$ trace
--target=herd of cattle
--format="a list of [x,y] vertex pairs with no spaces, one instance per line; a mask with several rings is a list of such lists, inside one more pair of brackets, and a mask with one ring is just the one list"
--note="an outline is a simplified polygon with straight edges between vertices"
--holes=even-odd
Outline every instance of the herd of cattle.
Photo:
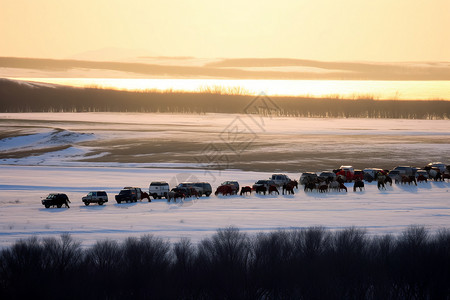
[[[450,181],[450,165],[439,163],[431,163],[423,168],[417,168],[406,166],[400,166],[390,170],[385,170],[376,168],[357,170],[350,166],[342,166],[338,169],[319,173],[311,172],[303,172],[299,181],[290,179],[286,174],[274,174],[267,180],[258,180],[251,186],[240,187],[238,181],[227,181],[218,186],[215,192],[216,196],[221,195],[226,196],[239,194],[243,196],[253,193],[265,195],[270,194],[294,194],[301,184],[305,192],[318,192],[323,193],[331,191],[348,192],[345,183],[353,183],[353,191],[363,190],[366,182],[377,182],[378,189],[386,189],[386,185],[399,184],[415,184],[429,180],[440,181]],[[136,187],[125,187],[115,198],[118,204],[125,202],[134,202],[145,199],[158,199],[165,198],[168,202],[193,197],[197,198],[204,195],[208,197],[212,194],[212,189],[210,184],[206,182],[184,182],[169,190],[168,182],[159,181],[150,183],[149,194]],[[51,206],[60,207],[65,204],[68,208],[70,202],[65,194],[51,194],[41,202],[47,208]],[[88,193],[82,200],[86,206],[93,202],[102,205],[109,201],[105,191],[96,191]]]

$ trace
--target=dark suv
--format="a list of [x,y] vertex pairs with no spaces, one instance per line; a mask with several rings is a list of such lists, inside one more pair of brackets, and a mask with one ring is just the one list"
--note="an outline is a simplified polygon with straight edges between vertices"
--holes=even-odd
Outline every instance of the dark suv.
[[203,195],[207,196],[208,197],[210,196],[212,192],[212,188],[210,184],[206,182],[183,182],[185,183],[181,183],[176,187],[183,188],[188,188],[192,187],[196,189],[200,197]]
[[221,184],[222,185],[230,185],[232,188],[234,194],[237,194],[239,190],[239,183],[236,181],[226,181]]
[[141,194],[142,192],[140,188],[138,188],[126,187],[120,191],[118,195],[115,195],[115,200],[116,198],[117,203],[126,202],[136,202],[139,200],[141,200]]
[[42,204],[46,207],[44,208],[48,208],[51,206],[56,206],[57,208],[61,208],[63,204],[64,205],[68,208],[70,208],[69,203],[71,202],[70,201],[67,195],[62,193],[50,193],[46,198],[42,200]]

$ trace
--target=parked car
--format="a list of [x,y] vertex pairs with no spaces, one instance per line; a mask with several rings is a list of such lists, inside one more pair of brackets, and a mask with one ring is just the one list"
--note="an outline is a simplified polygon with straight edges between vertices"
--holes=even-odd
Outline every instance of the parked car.
[[345,181],[350,182],[353,180],[353,173],[349,172],[350,171],[339,170],[336,174],[336,176],[341,178]]
[[212,188],[210,184],[206,182],[183,182],[185,183],[180,183],[177,187],[189,188],[192,187],[196,189],[200,197],[203,195],[207,196],[208,197],[210,196],[212,192]]
[[421,174],[424,178],[429,179],[429,175],[427,171],[422,169],[418,169],[415,174],[416,179],[417,178],[418,178]]
[[194,183],[194,187],[196,188],[199,193],[199,197],[200,196],[204,195],[208,197],[210,196],[212,192],[212,188],[210,184],[206,182],[196,182],[198,183]]
[[401,181],[401,176],[402,178],[401,172],[398,170],[391,170],[388,174],[389,177],[397,183]]
[[137,200],[141,200],[141,198],[142,192],[140,188],[132,187],[126,187],[120,191],[118,195],[115,195],[115,200],[116,198],[117,203],[126,202],[137,202]]
[[393,169],[399,171],[400,176],[407,175],[405,176],[410,176],[414,175],[414,171],[412,167],[408,166],[398,166]]
[[299,180],[299,182],[301,185],[305,185],[307,183],[312,182],[316,182],[318,178],[317,174],[313,172],[303,172]]
[[320,179],[318,180],[323,180],[334,181],[336,178],[336,174],[334,172],[330,171],[324,171],[320,173],[318,177]]
[[90,203],[97,203],[100,205],[104,205],[102,204],[108,202],[108,197],[106,192],[104,191],[92,191],[94,192],[89,192],[86,196],[82,197],[82,200],[87,207]]
[[149,195],[153,197],[155,199],[160,199],[163,197],[167,199],[168,198],[168,194],[170,190],[169,185],[167,182],[161,181],[157,181],[159,182],[151,182],[151,184],[149,186]]
[[217,196],[220,194],[221,194],[224,196],[230,195],[234,195],[238,193],[237,192],[236,188],[232,185],[226,184],[228,185],[222,185],[218,186],[215,192],[216,197]]
[[291,180],[287,175],[283,174],[273,174],[270,179],[270,180],[274,181],[275,184],[279,187],[284,185],[285,184],[289,183]]
[[361,170],[354,170],[353,179],[354,180],[364,180],[364,172]]
[[252,188],[254,191],[257,187],[262,186],[266,187],[267,191],[268,190],[270,186],[274,185],[276,186],[275,182],[272,180],[258,180],[252,187]]
[[442,174],[443,173],[446,171],[446,165],[441,162],[432,162],[427,165],[427,167],[434,168],[438,168]]
[[224,185],[228,185],[232,186],[233,192],[235,194],[237,194],[239,190],[240,187],[238,182],[236,181],[226,181],[220,184],[223,186]]
[[172,188],[171,191],[173,193],[178,193],[182,194],[186,197],[190,197],[192,196],[191,193],[191,187],[174,187],[176,188]]
[[377,179],[377,174],[380,172],[384,173],[384,170],[379,168],[366,168],[363,170],[364,174],[368,174],[369,175],[375,180]]
[[45,208],[49,208],[51,206],[56,206],[57,208],[61,208],[63,204],[64,205],[68,208],[70,208],[69,203],[71,202],[70,201],[67,195],[63,193],[50,193],[46,198],[41,201]]
[[354,173],[354,169],[353,166],[347,166],[342,165],[339,169],[344,171],[348,171],[349,172]]

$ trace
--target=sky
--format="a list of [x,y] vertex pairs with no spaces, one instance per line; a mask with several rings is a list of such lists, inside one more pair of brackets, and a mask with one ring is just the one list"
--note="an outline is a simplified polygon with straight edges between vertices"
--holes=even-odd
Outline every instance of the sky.
[[335,61],[450,61],[450,0],[379,0],[375,1],[357,0],[278,0],[274,1],[252,0],[104,0],[0,0],[0,56],[64,59],[88,51],[107,48],[131,49],[144,55],[165,56],[190,56],[204,58],[296,58]]

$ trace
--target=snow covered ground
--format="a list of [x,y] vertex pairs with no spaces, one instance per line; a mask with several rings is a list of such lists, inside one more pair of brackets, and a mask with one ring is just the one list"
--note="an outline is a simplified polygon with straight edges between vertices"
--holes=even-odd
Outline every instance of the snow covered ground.
[[[379,191],[374,183],[367,184],[364,192],[332,193],[304,193],[302,189],[293,195],[210,197],[169,204],[164,200],[117,205],[113,197],[125,186],[137,186],[147,190],[151,181],[166,180],[173,188],[178,182],[199,180],[211,182],[214,190],[224,180],[238,180],[242,186],[251,185],[257,180],[266,179],[273,173],[284,172],[297,180],[302,172],[337,168],[341,165],[352,165],[358,168],[371,167],[391,168],[404,164],[422,166],[432,161],[442,161],[448,164],[450,156],[450,120],[416,120],[271,118],[242,115],[209,114],[201,115],[118,113],[39,113],[8,114],[0,114],[0,247],[10,245],[18,239],[33,236],[55,236],[67,231],[88,246],[100,239],[121,239],[150,233],[172,240],[185,236],[197,241],[226,226],[235,226],[249,233],[320,225],[332,229],[354,226],[365,228],[371,233],[399,233],[411,224],[423,225],[432,230],[450,226],[450,182],[421,183],[417,186],[394,185],[385,191]],[[66,192],[72,202],[70,209],[45,209],[39,201],[50,192]],[[95,189],[108,191],[110,202],[103,206],[84,206],[80,198]],[[227,165],[216,165],[224,155],[230,158]],[[211,167],[226,167],[226,171],[211,170]]]
[[[205,180],[211,182],[214,190],[224,180],[238,180],[242,186],[254,184],[255,180],[269,178],[270,173],[234,171],[171,170],[167,169],[63,167],[0,166],[0,246],[4,247],[19,239],[33,236],[55,236],[68,232],[88,246],[101,239],[113,239],[122,240],[130,236],[152,234],[175,241],[182,237],[190,237],[194,242],[212,234],[219,228],[235,226],[248,233],[313,226],[324,226],[332,230],[350,226],[366,228],[370,234],[399,233],[411,224],[423,225],[433,231],[450,225],[450,182],[420,183],[416,186],[394,185],[382,191],[378,190],[375,183],[367,184],[364,192],[353,192],[349,183],[349,192],[307,193],[300,189],[295,195],[259,195],[222,197],[213,195],[208,198],[192,199],[181,202],[168,204],[165,200],[144,201],[135,203],[117,204],[113,198],[123,186],[138,186],[147,191],[150,181],[165,180],[172,186],[179,182],[187,180]],[[51,192],[66,192],[71,200],[71,208],[44,208],[39,200]],[[110,201],[106,204],[85,206],[80,198],[92,190],[107,190]],[[301,174],[288,174],[293,178],[298,178]]]

